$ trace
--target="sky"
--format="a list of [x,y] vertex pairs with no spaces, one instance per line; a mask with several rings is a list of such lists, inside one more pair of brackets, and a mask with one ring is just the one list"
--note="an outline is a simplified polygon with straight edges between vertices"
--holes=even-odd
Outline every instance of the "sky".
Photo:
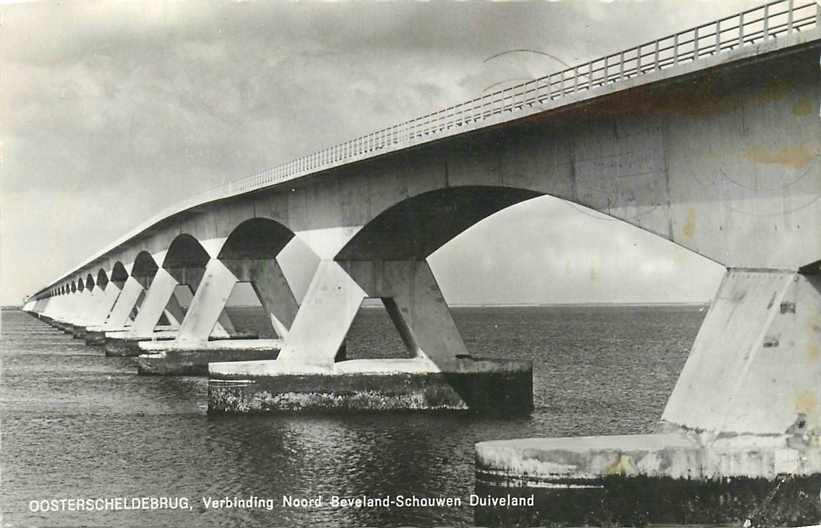
[[[563,2],[224,2],[210,1],[22,3],[0,2],[0,304],[15,304],[163,208],[184,197],[342,141],[475,96],[487,90],[537,76],[758,4],[737,0],[600,2],[574,0]],[[715,293],[723,268],[653,235],[555,198],[542,197],[511,207],[477,224],[429,257],[447,300],[454,304],[607,302],[705,302]]]

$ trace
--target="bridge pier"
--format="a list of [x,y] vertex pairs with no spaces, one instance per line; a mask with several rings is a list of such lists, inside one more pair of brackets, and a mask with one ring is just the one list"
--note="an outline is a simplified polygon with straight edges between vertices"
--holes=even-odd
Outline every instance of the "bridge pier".
[[105,340],[106,332],[124,331],[126,328],[126,324],[130,323],[129,315],[137,303],[139,297],[144,291],[142,284],[135,277],[128,276],[122,285],[121,290],[105,321],[100,325],[87,328],[87,336],[86,340],[87,344],[100,345],[105,345]]
[[139,374],[186,375],[207,375],[209,362],[275,359],[282,345],[281,339],[220,339],[226,326],[230,328],[232,334],[237,335],[226,314],[225,307],[232,290],[240,280],[251,283],[258,294],[277,334],[284,337],[297,309],[296,300],[276,260],[271,259],[211,259],[207,265],[195,294],[174,339],[160,342],[146,341],[138,343],[140,353],[136,360]]
[[[345,261],[323,260],[319,265],[277,360],[234,363],[212,363],[209,368],[209,413],[390,410],[433,410],[528,413],[532,408],[532,366],[530,362],[489,360],[470,357],[428,264],[425,260],[370,261]],[[358,309],[366,297],[381,298],[411,357],[402,359],[342,360],[340,351]]]
[[72,301],[69,309],[59,318],[60,328],[65,332],[72,335],[75,338],[84,338],[83,321],[84,315],[88,309],[89,302],[91,301],[91,293],[87,287],[81,290],[79,289],[71,295]]
[[[725,523],[774,512],[781,516],[765,524],[818,522],[821,463],[821,275],[762,269],[729,269],[696,338],[684,368],[666,406],[658,434],[604,437],[527,439],[483,442],[476,445],[476,476],[479,493],[538,495],[538,504],[532,509],[506,513],[559,522],[579,522],[566,516],[571,509],[555,510],[555,504],[579,504],[576,513],[595,511],[599,518],[588,516],[589,521],[610,519],[621,524],[642,523],[642,516],[652,511],[652,522]],[[486,523],[500,511],[478,511],[477,522]],[[783,484],[783,493],[774,499],[771,495]],[[752,519],[757,526],[762,519]]]
[[128,355],[137,355],[138,342],[142,340],[159,339],[169,339],[174,337],[165,333],[155,336],[155,328],[163,314],[178,283],[176,279],[161,266],[148,281],[146,292],[136,317],[128,329],[124,332],[112,331],[107,332],[105,336],[105,346],[106,354],[115,356]]

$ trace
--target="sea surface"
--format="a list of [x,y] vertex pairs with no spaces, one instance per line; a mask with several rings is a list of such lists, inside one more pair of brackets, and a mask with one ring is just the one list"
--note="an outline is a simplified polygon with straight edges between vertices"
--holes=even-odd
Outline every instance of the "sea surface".
[[[20,310],[2,311],[0,410],[0,501],[1,526],[312,526],[335,527],[388,526],[470,526],[474,515],[466,500],[473,491],[475,442],[494,439],[650,432],[659,418],[705,312],[693,307],[531,307],[523,308],[457,308],[452,311],[470,352],[476,356],[533,360],[535,410],[529,417],[501,418],[450,415],[390,414],[207,417],[207,380],[199,377],[140,377],[129,358],[106,358],[101,348],[88,347]],[[31,512],[30,502],[66,498],[107,498],[164,497],[187,498],[191,509],[93,512]],[[362,309],[348,337],[348,357],[396,357],[405,352],[384,310]],[[462,497],[462,507],[334,508],[327,504],[330,496]],[[273,509],[208,509],[202,498],[272,498]],[[323,498],[322,507],[282,507],[282,497]],[[231,314],[238,327],[253,327],[255,314],[237,309]]]

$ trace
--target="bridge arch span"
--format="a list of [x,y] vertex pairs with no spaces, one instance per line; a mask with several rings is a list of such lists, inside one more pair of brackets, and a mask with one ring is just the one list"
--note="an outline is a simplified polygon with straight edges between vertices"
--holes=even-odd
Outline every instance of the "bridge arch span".
[[136,256],[132,267],[131,276],[132,276],[142,283],[144,288],[147,288],[157,271],[159,267],[151,253],[145,250],[141,250]]
[[390,205],[377,214],[354,235],[336,256],[334,260],[422,260],[456,236],[480,221],[508,207],[544,194],[533,190],[501,186],[468,185],[456,187],[448,187],[421,193]]
[[[224,241],[216,258],[209,263],[206,273],[209,278],[207,289],[197,294],[192,302],[192,314],[196,312],[196,318],[187,318],[181,329],[182,339],[205,340],[217,322],[220,310],[224,310],[225,304],[238,282],[249,283],[262,306],[273,331],[281,338],[286,337],[299,308],[296,298],[284,274],[277,257],[295,237],[294,232],[278,221],[265,217],[254,217],[242,221],[232,229]],[[206,306],[206,299],[212,299],[210,305]]]
[[102,289],[106,289],[109,282],[109,278],[107,273],[104,268],[100,268],[97,273],[95,284]]
[[228,235],[221,247],[218,256],[220,260],[242,259],[247,258],[255,259],[264,258],[274,258],[291,240],[295,235],[289,228],[277,221],[266,217],[255,217],[243,221],[235,227]]
[[122,262],[118,260],[113,265],[110,273],[109,280],[115,283],[121,288],[123,284],[128,280],[129,274]]
[[168,248],[162,263],[162,268],[172,273],[180,273],[187,269],[191,269],[204,268],[210,259],[208,252],[196,237],[187,233],[181,233],[173,239]]
[[[211,257],[201,242],[192,234],[184,232],[177,234],[169,244],[162,261],[159,265],[147,250],[141,251],[136,258],[132,276],[142,273],[153,274],[138,315],[134,321],[132,334],[136,336],[151,336],[157,324],[163,322],[163,315],[173,325],[180,325],[182,334],[183,325],[187,316],[196,295],[204,276]],[[221,309],[218,315],[220,323],[220,333],[233,333],[233,325],[225,312]]]

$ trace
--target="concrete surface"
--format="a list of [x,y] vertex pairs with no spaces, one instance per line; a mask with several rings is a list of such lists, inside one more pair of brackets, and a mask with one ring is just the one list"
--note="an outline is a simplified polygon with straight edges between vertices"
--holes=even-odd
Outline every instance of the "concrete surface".
[[282,360],[233,363],[212,363],[209,367],[209,414],[286,412],[439,411],[527,414],[532,410],[532,364],[528,362],[461,358],[451,371],[444,372],[430,361],[420,358],[388,360],[354,360],[335,363],[331,368]]
[[712,434],[781,434],[800,423],[806,433],[818,437],[821,433],[821,275],[804,275],[788,271],[746,270],[730,270],[726,275],[694,342],[688,359],[662,416],[665,424]]
[[718,524],[741,525],[749,520],[753,526],[795,526],[815,524],[821,519],[821,476],[817,469],[821,463],[821,445],[796,443],[793,435],[767,436],[757,435],[729,436],[703,443],[697,435],[671,434],[524,439],[481,442],[476,445],[476,494],[483,497],[533,497],[533,505],[524,507],[479,506],[475,511],[476,524],[486,526],[569,524],[573,525]]
[[192,375],[203,376],[208,375],[209,362],[241,362],[257,360],[271,360],[276,359],[283,341],[274,339],[233,339],[212,341],[204,343],[184,343],[164,341],[139,342],[140,354],[136,359],[139,374],[152,375]]

